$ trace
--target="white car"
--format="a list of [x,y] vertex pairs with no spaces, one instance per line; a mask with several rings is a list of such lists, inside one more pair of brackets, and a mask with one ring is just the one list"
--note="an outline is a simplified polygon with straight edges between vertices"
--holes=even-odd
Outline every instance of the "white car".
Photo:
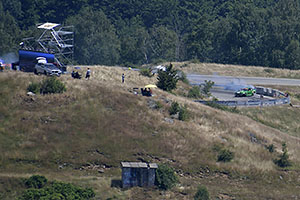
[[37,74],[53,75],[60,76],[62,73],[63,72],[54,65],[55,64],[49,63],[37,63],[35,66],[34,73]]

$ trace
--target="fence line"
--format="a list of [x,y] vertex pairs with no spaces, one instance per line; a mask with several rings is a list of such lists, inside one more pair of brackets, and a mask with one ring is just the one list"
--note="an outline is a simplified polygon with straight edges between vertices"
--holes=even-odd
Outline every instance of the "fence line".
[[207,101],[197,100],[194,102],[198,102],[204,104],[210,103],[215,103],[226,106],[236,107],[245,106],[251,107],[268,106],[272,106],[279,105],[290,104],[290,97],[284,97],[284,98],[265,100],[256,100],[238,101]]

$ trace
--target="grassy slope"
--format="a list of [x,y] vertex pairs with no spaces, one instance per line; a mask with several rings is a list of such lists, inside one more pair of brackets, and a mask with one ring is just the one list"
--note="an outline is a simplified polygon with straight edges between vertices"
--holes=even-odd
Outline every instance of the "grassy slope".
[[[292,199],[293,194],[299,197],[298,186],[300,150],[296,117],[300,111],[286,106],[256,110],[240,109],[241,114],[234,114],[214,109],[191,101],[182,97],[172,95],[159,90],[155,91],[156,96],[152,98],[137,96],[131,93],[133,87],[141,87],[146,84],[155,83],[157,79],[141,77],[136,71],[125,71],[119,68],[99,67],[92,67],[92,80],[73,80],[68,75],[60,78],[67,86],[67,92],[63,94],[31,97],[26,96],[26,89],[30,81],[39,81],[45,77],[15,72],[0,73],[0,99],[0,143],[0,191],[6,199],[11,199],[23,190],[20,178],[39,173],[45,175],[47,178],[73,182],[83,186],[90,186],[94,188],[98,197],[105,199],[114,196],[119,199],[138,198],[157,199],[188,199],[192,197],[198,184],[206,184],[212,197],[246,199]],[[121,179],[119,164],[123,160],[132,161],[142,160],[160,163],[165,162],[174,167],[181,178],[181,185],[166,193],[161,193],[156,190],[132,189],[124,191],[110,186],[112,180]],[[287,142],[294,165],[289,171],[281,171],[275,167],[272,160],[277,156],[266,151],[263,145],[274,144],[280,153],[280,146],[283,141]],[[187,123],[175,120],[172,125],[164,120],[169,117],[167,110],[173,100],[187,105],[192,117]],[[216,163],[216,153],[212,148],[217,145],[222,145],[235,152],[235,159],[230,163]],[[153,109],[148,106],[154,102],[160,102],[163,106],[159,109]],[[272,116],[276,113],[280,113],[281,120],[273,120]],[[121,73],[126,75],[125,84],[121,84]],[[294,88],[293,93],[299,92],[298,88]],[[105,171],[99,175],[98,170]],[[253,142],[254,136],[257,142]]]
[[215,74],[219,75],[236,76],[242,76],[263,77],[267,77],[290,78],[300,78],[300,71],[298,70],[279,69],[255,66],[249,66],[231,65],[225,64],[203,63],[193,63],[188,62],[184,63],[175,63],[175,66],[180,67],[184,72],[191,73],[198,73],[207,75],[211,75]]

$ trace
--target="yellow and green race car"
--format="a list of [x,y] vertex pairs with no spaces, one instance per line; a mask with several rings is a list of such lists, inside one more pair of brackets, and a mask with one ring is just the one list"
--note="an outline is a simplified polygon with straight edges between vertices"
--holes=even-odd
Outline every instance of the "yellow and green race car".
[[256,90],[252,88],[244,88],[240,90],[239,89],[236,93],[235,91],[235,97],[246,97],[253,96],[256,92]]

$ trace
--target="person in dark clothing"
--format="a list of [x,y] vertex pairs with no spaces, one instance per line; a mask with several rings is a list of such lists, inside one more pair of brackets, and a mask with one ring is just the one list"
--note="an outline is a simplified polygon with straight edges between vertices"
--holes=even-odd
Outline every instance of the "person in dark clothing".
[[74,71],[73,70],[71,75],[74,79],[78,78],[76,79],[81,79],[81,76],[77,70],[76,72]]
[[89,80],[89,79],[91,75],[91,72],[89,67],[86,73],[86,77],[85,78]]
[[125,81],[125,76],[123,72],[122,77],[122,83],[126,82]]

